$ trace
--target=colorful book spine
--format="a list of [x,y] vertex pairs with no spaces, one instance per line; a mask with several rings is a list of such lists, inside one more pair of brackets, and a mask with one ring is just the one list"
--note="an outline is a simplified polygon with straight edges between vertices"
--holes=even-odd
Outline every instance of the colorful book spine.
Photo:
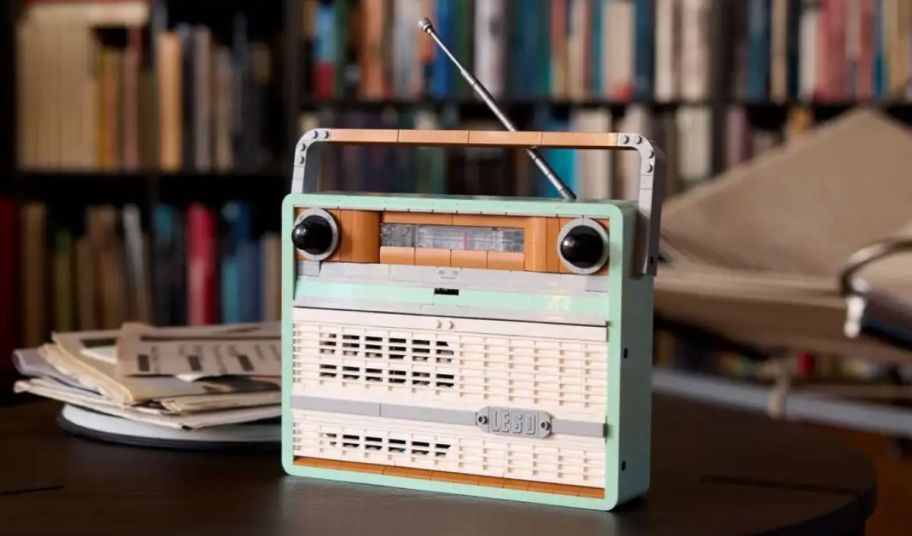
[[212,209],[200,204],[192,204],[187,210],[187,320],[191,326],[218,323],[217,270],[218,265],[217,250],[216,216]]
[[[475,71],[473,63],[472,48],[472,41],[475,35],[472,25],[473,19],[472,14],[473,4],[472,0],[450,0],[455,3],[452,21],[452,39],[454,52],[466,68],[471,72]],[[455,69],[451,69],[449,80],[449,95],[454,97],[463,98],[471,94],[472,90],[461,77],[456,74]]]
[[331,35],[333,39],[334,83],[334,97],[347,98],[352,96],[352,79],[349,72],[349,68],[357,68],[357,64],[350,64],[351,57],[348,28],[349,2],[341,1],[332,1],[333,16],[332,20],[333,28]]
[[[436,98],[445,98],[449,96],[449,92],[452,85],[451,80],[454,74],[452,64],[445,54],[437,53],[434,57],[430,85],[430,95]],[[451,0],[436,0],[436,17],[435,28],[443,43],[452,43],[454,19],[454,9],[455,3]]]
[[476,75],[493,96],[499,96],[503,94],[504,88],[503,77],[506,64],[504,60],[505,48],[504,33],[506,29],[505,18],[505,0],[489,0],[475,4],[475,19],[476,41],[474,61],[476,68]]
[[588,91],[588,96],[595,98],[603,94],[604,89],[603,82],[603,51],[602,47],[603,21],[604,9],[601,8],[602,0],[593,0],[590,10],[590,22],[591,26],[588,35],[587,47],[591,54],[589,64],[591,68]]
[[635,55],[634,60],[633,95],[635,99],[647,101],[652,97],[654,84],[654,55],[654,0],[634,0],[634,19],[635,23],[634,44]]
[[860,100],[870,100],[873,96],[874,70],[873,66],[874,60],[875,41],[874,16],[874,0],[859,0],[858,11],[858,63],[856,75],[854,96]]
[[567,42],[568,20],[568,0],[552,0],[551,5],[549,35],[551,75],[550,96],[556,99],[566,99],[568,95],[567,86]]
[[334,36],[335,32],[335,12],[330,2],[321,2],[316,12],[316,40],[314,48],[315,58],[314,63],[314,96],[319,99],[329,99],[335,95],[335,72],[337,60],[336,41]]
[[746,93],[747,99],[761,101],[767,98],[769,87],[770,57],[770,9],[769,0],[750,0],[748,8],[748,63]]
[[10,369],[10,357],[14,349],[18,347],[21,335],[21,317],[19,308],[20,298],[20,293],[18,284],[20,263],[19,257],[18,208],[16,201],[12,199],[0,198],[0,372],[4,372]]
[[789,99],[795,99],[799,98],[800,92],[800,51],[801,19],[801,6],[800,1],[796,0],[788,0],[787,28],[788,26],[787,35],[787,95]]

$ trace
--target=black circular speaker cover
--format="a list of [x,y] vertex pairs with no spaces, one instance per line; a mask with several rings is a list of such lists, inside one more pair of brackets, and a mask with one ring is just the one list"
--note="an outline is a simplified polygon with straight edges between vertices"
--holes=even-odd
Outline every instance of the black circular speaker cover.
[[332,245],[333,239],[333,232],[331,224],[322,216],[310,215],[295,225],[292,232],[292,241],[296,248],[304,251],[312,255],[320,255],[326,253]]
[[565,235],[560,244],[560,254],[567,262],[576,267],[582,269],[592,268],[603,258],[604,246],[602,238],[596,230],[588,226],[580,225],[573,228]]

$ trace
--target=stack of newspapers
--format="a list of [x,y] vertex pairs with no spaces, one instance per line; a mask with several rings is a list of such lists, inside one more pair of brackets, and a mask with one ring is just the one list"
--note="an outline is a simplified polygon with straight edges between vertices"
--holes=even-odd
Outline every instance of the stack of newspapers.
[[125,426],[140,423],[162,429],[189,431],[275,419],[280,415],[280,329],[278,323],[239,324],[195,327],[160,328],[129,322],[119,330],[54,333],[51,342],[36,349],[17,350],[13,360],[19,372],[27,378],[15,383],[15,390],[65,402],[67,407],[119,419]]

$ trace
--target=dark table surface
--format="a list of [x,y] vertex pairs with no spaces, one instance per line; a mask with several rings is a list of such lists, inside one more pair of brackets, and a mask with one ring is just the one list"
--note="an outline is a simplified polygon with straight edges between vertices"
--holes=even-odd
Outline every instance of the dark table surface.
[[646,496],[608,513],[287,477],[282,471],[277,453],[184,452],[105,444],[69,435],[54,424],[58,403],[42,402],[0,409],[0,534],[341,534],[436,535],[512,534],[527,535],[626,534],[734,534],[757,533],[860,534],[875,502],[875,478],[872,465],[862,454],[825,432],[754,415],[657,395],[654,406],[652,487]]

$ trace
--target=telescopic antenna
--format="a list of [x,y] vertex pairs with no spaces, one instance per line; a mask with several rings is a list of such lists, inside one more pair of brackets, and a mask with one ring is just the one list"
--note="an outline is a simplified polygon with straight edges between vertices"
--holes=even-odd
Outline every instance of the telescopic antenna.
[[[501,110],[492,96],[479,80],[468,71],[463,66],[442,41],[435,31],[431,22],[428,18],[423,18],[418,21],[418,25],[421,30],[428,34],[458,69],[463,77],[470,85],[474,91],[484,102],[508,131],[516,131],[517,129]],[[564,199],[572,201],[576,199],[576,195],[570,190],[535,149],[527,147],[526,151],[530,158],[548,179]]]

